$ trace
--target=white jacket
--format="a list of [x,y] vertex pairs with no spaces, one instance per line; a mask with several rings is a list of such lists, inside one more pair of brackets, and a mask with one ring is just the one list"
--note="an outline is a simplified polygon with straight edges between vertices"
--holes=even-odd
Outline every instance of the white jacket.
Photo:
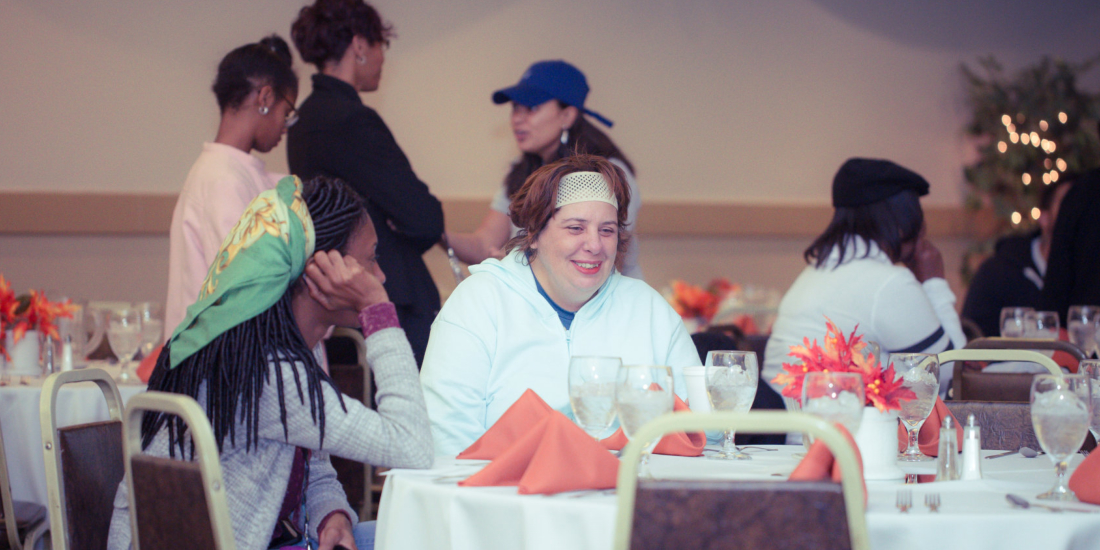
[[571,355],[619,356],[625,364],[669,365],[674,369],[674,391],[683,398],[687,395],[681,368],[701,364],[693,343],[679,316],[657,292],[641,281],[613,273],[592,299],[578,310],[568,332],[547,300],[538,293],[531,269],[521,251],[514,251],[502,260],[491,259],[470,268],[472,275],[460,284],[448,299],[433,324],[421,374],[437,454],[457,455],[485,432],[530,387],[555,410],[569,410],[567,374]]

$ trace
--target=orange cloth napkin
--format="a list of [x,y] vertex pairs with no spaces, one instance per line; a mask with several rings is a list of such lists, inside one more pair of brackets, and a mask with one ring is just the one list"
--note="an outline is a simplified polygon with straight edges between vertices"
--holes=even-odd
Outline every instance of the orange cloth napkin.
[[[919,431],[918,436],[918,444],[922,453],[935,458],[938,454],[939,436],[944,417],[950,416],[956,429],[958,439],[957,444],[960,452],[963,444],[963,427],[938,396],[933,409]],[[898,433],[898,446],[899,452],[904,452],[908,445],[908,436],[904,424],[899,422]]]
[[554,410],[532,390],[528,389],[505,412],[482,436],[456,457],[460,459],[495,459],[534,428],[540,422]]
[[[817,481],[829,479],[836,482],[841,482],[842,476],[839,464],[827,446],[821,441],[815,441],[810,447],[805,456],[796,467],[789,477],[787,481]],[[847,429],[842,424],[835,424],[854,449],[859,469],[862,475],[863,469],[862,458],[858,446]],[[861,481],[864,497],[865,505],[867,500],[867,491],[865,482],[861,474]]]
[[1100,451],[1095,451],[1090,453],[1078,467],[1070,478],[1068,485],[1080,501],[1093,504],[1100,504]]
[[619,463],[615,457],[560,412],[552,411],[533,428],[528,430],[517,441],[479,472],[460,482],[459,486],[504,486],[517,485],[519,494],[549,494],[571,491],[615,488]]
[[141,360],[136,372],[142,382],[147,384],[159,356],[163,348],[163,344],[154,348],[152,352]]
[[[665,435],[654,448],[653,453],[667,455],[693,457],[702,455],[706,442],[705,432],[684,433],[680,432]],[[606,448],[612,450],[620,450],[629,442],[621,427],[613,435],[599,442]],[[690,412],[690,409],[682,399],[674,395],[674,405],[673,412]]]

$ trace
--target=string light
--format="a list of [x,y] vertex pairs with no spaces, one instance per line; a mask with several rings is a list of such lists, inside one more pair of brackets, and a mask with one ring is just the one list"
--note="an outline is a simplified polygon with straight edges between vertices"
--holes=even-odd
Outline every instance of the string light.
[[1024,173],[1022,176],[1022,181],[1024,185],[1028,185],[1031,183],[1032,179],[1031,175],[1028,173]]
[[1039,124],[1040,130],[1045,131],[1048,129],[1048,124],[1046,120],[1041,120]]
[[1011,133],[1016,132],[1016,127],[1015,125],[1010,123],[1010,124],[1007,125],[1007,130]]
[[1016,225],[1020,224],[1022,220],[1022,215],[1018,212],[1013,212],[1011,216],[1011,220],[1014,225]]
[[1045,185],[1049,185],[1051,182],[1051,177],[1049,173],[1044,172],[1042,176],[1043,182]]
[[1056,150],[1056,146],[1055,142],[1051,141],[1048,142],[1049,147],[1047,150],[1048,153],[1052,153]]
[[1058,116],[1059,120],[1063,125],[1067,122],[1068,118],[1065,112],[1059,112]]
[[1031,141],[1033,146],[1038,147],[1039,147],[1040,139],[1037,133],[1033,131],[1030,134]]
[[1056,162],[1056,163],[1058,170],[1065,172],[1067,168],[1067,163],[1062,158],[1058,158]]
[[1049,173],[1050,175],[1051,182],[1056,182],[1058,181],[1060,176],[1058,171],[1054,170],[1053,170]]
[[1017,122],[1022,124],[1023,123],[1024,123],[1026,119],[1024,113],[1020,112],[1018,112],[1016,118]]
[[1020,133],[1020,139],[1023,144],[1027,145],[1029,144],[1031,139],[1030,135],[1026,133],[1022,133],[1021,135]]
[[1031,210],[1031,216],[1033,220],[1038,220],[1040,217],[1041,213],[1039,208],[1034,206]]
[[1053,163],[1052,163],[1051,159],[1047,158],[1048,159],[1044,159],[1044,166],[1047,170],[1051,169]]
[[1007,114],[1003,114],[1001,118],[1002,123],[1007,127],[1011,124],[1011,117]]
[[1005,153],[1007,150],[1007,144],[1003,141],[999,141],[997,147],[1000,153]]
[[1018,134],[1014,133],[1010,133],[1010,141],[1015,144],[1019,142],[1020,141],[1020,137]]

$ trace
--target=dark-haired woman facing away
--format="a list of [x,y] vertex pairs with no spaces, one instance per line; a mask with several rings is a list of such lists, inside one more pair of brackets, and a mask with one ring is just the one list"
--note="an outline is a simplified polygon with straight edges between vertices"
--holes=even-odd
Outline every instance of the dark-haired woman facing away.
[[292,69],[292,57],[288,44],[275,34],[258,42],[235,48],[220,61],[213,89],[221,114],[216,140],[204,144],[202,152],[191,168],[176,204],[170,230],[169,280],[165,316],[165,337],[170,336],[185,314],[185,309],[194,302],[207,271],[224,238],[239,218],[250,201],[262,191],[273,188],[279,177],[266,171],[263,161],[249,153],[253,150],[266,153],[277,145],[286,129],[295,119],[294,105],[298,92],[298,79]]
[[[341,182],[318,178],[304,185],[295,177],[287,177],[252,201],[218,252],[216,268],[210,270],[198,298],[159,355],[148,389],[187,395],[198,401],[208,415],[218,448],[234,537],[238,550],[263,550],[303,532],[316,541],[313,548],[331,550],[338,544],[350,549],[373,547],[373,523],[358,524],[329,460],[330,454],[380,466],[427,468],[433,459],[430,429],[413,355],[382,285],[386,278],[375,260],[377,238],[361,197]],[[367,345],[367,359],[378,387],[376,412],[353,399],[344,399],[310,351],[333,325],[361,328]],[[190,458],[189,436],[176,416],[147,413],[142,422],[143,446],[147,454]],[[132,545],[126,483],[122,483],[115,499],[108,548],[122,550]]]
[[[589,115],[609,128],[613,125],[610,120],[584,106],[589,89],[585,75],[573,65],[561,60],[535,62],[529,67],[516,85],[496,91],[491,97],[495,104],[511,103],[511,125],[520,155],[505,178],[503,186],[492,201],[489,212],[473,233],[447,233],[448,242],[462,261],[472,265],[491,257],[502,258],[504,244],[521,230],[510,222],[509,206],[512,198],[530,175],[543,165],[577,153],[597,155],[607,159],[622,171],[631,190],[630,208],[626,224],[627,230],[632,231],[642,202],[632,165],[611,138],[587,119]],[[621,264],[621,274],[641,280],[642,273],[638,263],[638,240],[633,235]]]
[[386,288],[397,309],[401,324],[407,333],[419,365],[422,359],[431,324],[440,306],[440,295],[421,256],[442,238],[444,225],[441,204],[417,177],[403,151],[377,112],[362,103],[358,93],[375,91],[379,86],[384,55],[392,33],[374,8],[360,0],[320,0],[302,8],[290,31],[302,59],[316,66],[319,72],[312,77],[313,91],[300,107],[300,122],[289,131],[287,148],[290,171],[303,178],[325,175],[342,179],[367,200],[367,206],[378,234],[380,263],[389,276]]
[[[827,228],[804,252],[808,265],[783,297],[767,346],[761,379],[769,381],[779,373],[792,345],[801,345],[805,337],[823,344],[826,316],[847,334],[857,326],[864,339],[879,343],[884,361],[889,353],[910,352],[937,353],[966,345],[960,321],[954,307],[955,297],[944,278],[943,260],[938,250],[924,237],[924,218],[918,197],[928,194],[929,184],[923,177],[890,161],[854,158],[844,164],[834,178],[832,193],[835,215]],[[943,368],[940,374],[942,393],[953,373]]]

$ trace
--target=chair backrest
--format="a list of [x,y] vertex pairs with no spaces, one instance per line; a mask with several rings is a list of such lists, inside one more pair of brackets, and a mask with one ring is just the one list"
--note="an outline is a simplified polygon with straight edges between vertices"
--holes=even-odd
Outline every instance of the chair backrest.
[[945,402],[949,410],[960,422],[965,423],[968,415],[974,414],[977,425],[981,427],[981,445],[982,449],[1003,450],[1017,450],[1024,446],[1038,450],[1040,447],[1032,423],[1029,403],[1002,402],[949,400]]
[[975,349],[968,348],[959,350],[949,350],[938,354],[938,359],[941,366],[947,362],[976,361],[1008,361],[1037,363],[1045,368],[1053,375],[1062,376],[1063,372],[1060,366],[1050,358],[1036,351],[1021,349]]
[[[196,401],[187,396],[161,392],[150,391],[134,396],[128,403],[124,420],[125,436],[124,443],[126,478],[129,500],[133,550],[144,547],[148,550],[212,548],[219,550],[234,550],[235,546],[217,445],[208,418]],[[176,415],[185,421],[194,449],[195,462],[169,459],[142,454],[141,439],[141,424],[144,411],[157,411]]]
[[[112,378],[102,369],[92,368],[51,374],[43,384],[40,400],[40,412],[52,547],[56,550],[104,550],[106,546],[115,494],[123,477],[121,430],[122,400]],[[58,428],[55,413],[59,390],[63,385],[76,382],[93,382],[98,386],[106,400],[111,420]]]
[[966,361],[955,361],[952,383],[954,400],[1018,403],[1029,403],[1030,389],[1035,373],[995,373],[983,372],[983,363],[978,363]]
[[[703,515],[709,520],[707,529],[717,534],[725,526],[753,526],[753,532],[745,538],[757,542],[743,547],[777,547],[776,541],[780,536],[792,543],[791,548],[849,548],[863,550],[869,549],[861,475],[854,450],[840,431],[825,421],[803,413],[770,412],[722,413],[688,413],[667,414],[643,426],[623,450],[617,481],[618,509],[615,537],[615,550],[653,547],[648,539],[659,537],[652,532],[659,521],[662,526],[661,541],[677,540],[673,546],[692,547],[708,547],[681,543],[702,527],[697,521],[678,521],[692,515]],[[682,482],[639,482],[637,478],[638,461],[644,448],[651,442],[668,433],[686,431],[719,430],[725,429],[757,433],[792,432],[809,433],[828,447],[840,466],[842,478],[841,488],[830,482],[786,482],[781,483],[753,482],[686,484]],[[812,533],[821,536],[810,541],[797,531],[817,520],[800,521],[798,530],[789,528],[792,509],[777,508],[774,512],[785,516],[774,521],[754,521],[749,518],[728,517],[747,513],[743,505],[753,503],[753,513],[768,513],[768,506],[757,506],[762,502],[771,502],[778,506],[797,506],[793,502],[800,499],[823,505],[811,514],[822,519],[819,527],[836,529],[830,533]],[[670,502],[680,502],[687,508],[673,508]],[[669,518],[671,511],[679,512],[676,518]],[[724,540],[734,543],[734,537]]]
[[6,461],[6,453],[3,441],[2,429],[0,429],[0,504],[3,515],[3,520],[8,547],[14,550],[21,550],[21,544],[19,537],[13,498],[11,493],[7,462]]
[[[345,395],[360,400],[366,407],[373,408],[372,376],[370,368],[366,361],[366,348],[364,339],[359,329],[337,328],[330,339],[326,342],[326,350],[329,354],[330,375],[337,386]],[[359,521],[367,521],[373,519],[373,467],[369,464],[332,456],[331,462],[344,489],[349,502],[358,506]]]
[[966,344],[965,349],[1005,349],[1028,350],[1050,350],[1066,352],[1078,361],[1088,358],[1087,354],[1078,346],[1070,342],[1061,340],[1053,340],[1018,338],[984,337],[972,340]]

